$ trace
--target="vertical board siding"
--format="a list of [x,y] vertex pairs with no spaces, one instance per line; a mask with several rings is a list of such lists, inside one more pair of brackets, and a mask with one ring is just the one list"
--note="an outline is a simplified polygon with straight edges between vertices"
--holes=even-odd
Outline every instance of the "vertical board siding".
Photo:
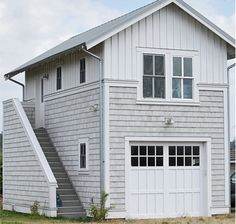
[[[40,207],[45,213],[49,208],[49,189],[48,185],[47,180],[35,154],[28,139],[23,126],[11,100],[3,102],[4,121],[3,144],[4,155],[3,153],[4,161],[4,172],[3,179],[4,177],[3,205],[11,205],[15,208],[16,212],[18,208],[25,209],[30,213],[30,208],[36,200],[40,203]],[[33,113],[33,109],[32,111],[27,107],[28,112]]]
[[[124,141],[126,136],[141,137],[180,136],[200,137],[204,136],[212,138],[212,202],[213,207],[221,206],[224,207],[225,199],[225,182],[224,171],[225,167],[224,144],[224,96],[222,91],[200,91],[200,106],[186,106],[142,105],[136,104],[137,95],[136,94],[136,88],[114,87],[110,87],[110,173],[110,181],[111,187],[110,191],[111,201],[111,205],[118,209],[125,210],[125,196],[124,179],[119,179],[118,177],[124,178],[125,174],[125,143]],[[173,126],[165,127],[164,120],[165,117],[173,117],[175,122]]]
[[[100,194],[100,151],[99,128],[99,111],[92,111],[91,107],[95,105],[99,105],[99,89],[97,88],[80,93],[70,94],[62,97],[59,93],[56,99],[45,101],[45,118],[46,128],[68,174],[71,181],[72,182],[85,209],[89,211],[92,197],[95,203],[99,202]],[[78,146],[80,139],[88,138],[89,149],[88,166],[89,170],[87,173],[79,172],[79,161]]]
[[[44,95],[51,94],[57,92],[56,87],[56,69],[58,66],[62,66],[62,88],[63,90],[72,88],[80,85],[80,59],[85,57],[86,61],[86,83],[90,83],[95,82],[99,80],[99,61],[92,57],[80,52],[74,52],[59,59],[57,59],[52,62],[47,63],[34,69],[32,69],[26,72],[25,81],[26,79],[25,94],[25,100],[30,100],[36,98],[36,85],[40,85],[40,77],[46,74],[49,74],[49,79],[44,81]],[[101,57],[103,53],[101,44],[91,49],[91,51]]]
[[[137,67],[139,66],[137,60],[137,47],[157,48],[199,51],[201,63],[201,68],[199,76],[199,82],[204,83],[209,83],[226,84],[227,82],[225,75],[227,56],[227,51],[225,42],[209,30],[178,7],[173,4],[171,4],[134,24],[126,29],[106,40],[105,39],[104,46],[105,56],[104,60],[108,61],[112,64],[106,63],[104,67],[105,78],[118,80],[137,80]],[[124,59],[129,66],[123,67],[124,63]],[[124,39],[124,33],[126,36]]]

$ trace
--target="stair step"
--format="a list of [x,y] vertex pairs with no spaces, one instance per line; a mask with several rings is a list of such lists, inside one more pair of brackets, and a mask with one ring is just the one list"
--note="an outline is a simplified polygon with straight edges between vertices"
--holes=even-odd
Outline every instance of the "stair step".
[[62,183],[70,181],[69,180],[67,175],[66,172],[57,172],[55,173],[54,171],[54,175],[58,183]]
[[67,183],[58,183],[58,189],[57,190],[63,189],[64,190],[70,190],[68,189],[74,190],[71,184],[69,182]]
[[76,206],[81,206],[82,208],[80,201],[78,200],[64,200],[63,202],[62,200],[62,205],[63,207]]
[[75,200],[73,199],[78,198],[76,194],[65,195],[63,194],[59,194],[62,201],[62,202],[64,201]]
[[58,217],[62,217],[74,219],[77,218],[85,217],[85,212],[70,212],[66,213],[57,213]]
[[54,167],[63,167],[60,161],[48,161],[49,164],[51,168]]
[[55,191],[57,191],[57,194],[58,192],[60,196],[63,195],[73,195],[74,194],[75,196],[75,192],[73,188],[69,189],[61,189],[59,188]]
[[58,213],[67,213],[78,212],[82,212],[83,210],[82,206],[69,206],[67,207],[58,207],[57,209]]

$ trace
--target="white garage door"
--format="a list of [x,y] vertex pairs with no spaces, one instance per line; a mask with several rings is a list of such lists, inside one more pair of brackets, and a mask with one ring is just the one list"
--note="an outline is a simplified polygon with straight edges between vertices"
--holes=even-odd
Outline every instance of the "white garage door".
[[174,144],[132,144],[130,148],[128,191],[128,216],[131,218],[153,218],[172,217],[195,216],[203,215],[203,179],[202,164],[203,160],[201,159],[203,152],[202,148],[200,144]]

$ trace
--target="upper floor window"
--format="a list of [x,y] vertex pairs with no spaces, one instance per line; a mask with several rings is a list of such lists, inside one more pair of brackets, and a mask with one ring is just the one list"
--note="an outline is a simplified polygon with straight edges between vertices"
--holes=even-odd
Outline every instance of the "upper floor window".
[[172,98],[179,99],[192,99],[193,97],[193,85],[192,58],[182,57],[173,57],[173,68],[172,87]]
[[165,56],[163,55],[153,55],[147,54],[149,55],[144,55],[143,64],[144,71],[143,72],[143,97],[146,98],[165,98]]
[[85,58],[84,58],[80,60],[80,83],[85,83],[86,81],[86,63]]
[[56,73],[56,90],[58,90],[62,89],[62,68],[60,67],[58,67]]

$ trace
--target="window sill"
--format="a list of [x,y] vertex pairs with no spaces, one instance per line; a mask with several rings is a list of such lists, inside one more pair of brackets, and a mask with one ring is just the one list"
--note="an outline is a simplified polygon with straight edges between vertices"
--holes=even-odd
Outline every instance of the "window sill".
[[183,106],[200,106],[200,102],[196,101],[181,100],[175,101],[160,100],[150,99],[138,99],[136,102],[136,104],[143,105],[166,105]]
[[83,175],[89,175],[89,170],[87,169],[83,170],[82,168],[82,170],[78,170],[78,174]]

